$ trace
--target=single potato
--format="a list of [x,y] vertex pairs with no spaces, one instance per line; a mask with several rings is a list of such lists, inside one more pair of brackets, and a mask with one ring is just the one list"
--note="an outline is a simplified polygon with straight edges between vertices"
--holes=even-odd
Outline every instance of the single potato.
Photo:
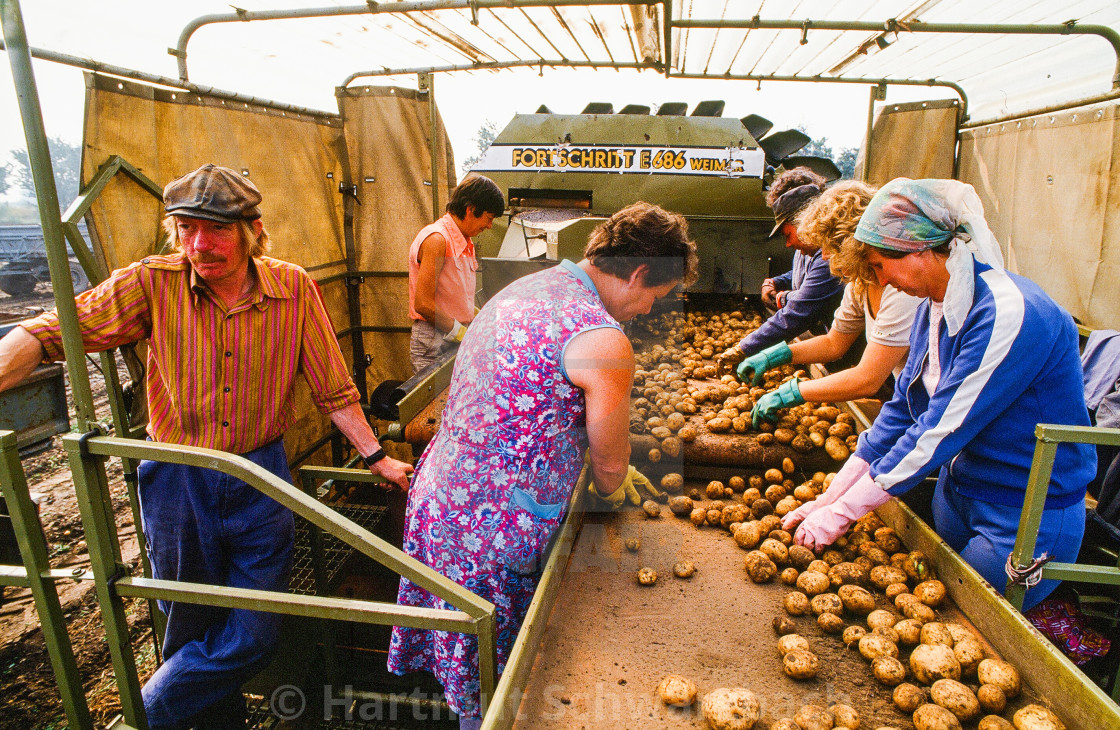
[[791,651],[796,650],[812,651],[808,640],[796,633],[791,633],[780,637],[777,644],[778,650],[783,657]]
[[862,616],[868,615],[875,608],[875,600],[873,595],[865,589],[856,585],[841,585],[837,592],[840,599],[845,609],[854,614]]
[[977,698],[981,708],[987,713],[1000,714],[1006,707],[1006,696],[1002,689],[992,684],[984,684],[979,687],[977,691]]
[[926,690],[911,683],[903,683],[895,687],[892,695],[892,699],[896,707],[903,712],[908,713],[912,713],[919,707],[928,701]]
[[866,635],[858,641],[858,647],[861,655],[866,659],[870,661],[882,656],[898,657],[898,650],[897,645],[882,635],[872,633]]
[[701,701],[701,713],[711,730],[750,730],[758,720],[760,715],[760,704],[758,698],[749,690],[742,688],[719,688],[705,695]]
[[1043,706],[1035,704],[1030,704],[1017,711],[1012,718],[1016,730],[1065,730],[1066,726],[1053,712]]
[[961,724],[957,717],[941,706],[934,704],[923,704],[915,711],[912,718],[916,730],[961,730]]
[[977,730],[1015,730],[1015,726],[1010,722],[998,715],[993,715],[984,716],[978,723]]
[[923,684],[929,685],[940,679],[960,680],[960,665],[955,656],[952,649],[942,644],[920,644],[912,652],[909,661],[910,669],[917,680]]
[[658,695],[664,704],[679,707],[687,707],[692,705],[696,700],[698,689],[696,684],[687,678],[679,675],[667,675],[658,686]]
[[810,609],[810,603],[809,599],[804,593],[798,592],[792,592],[787,594],[783,602],[785,610],[791,615],[796,616],[801,616],[807,614]]
[[796,725],[803,730],[830,730],[834,727],[835,719],[830,711],[819,705],[806,705],[799,709],[794,718]]
[[965,685],[956,680],[948,679],[940,679],[932,684],[930,690],[931,699],[937,704],[953,713],[962,722],[966,722],[976,717],[980,714],[981,707],[975,694]]
[[815,677],[819,670],[819,658],[809,650],[801,649],[795,649],[783,655],[783,669],[786,675],[798,680],[809,679]]
[[828,710],[833,716],[834,720],[834,728],[845,728],[851,730],[857,730],[860,726],[860,720],[858,712],[852,706],[837,703],[829,707]]
[[899,659],[891,656],[884,655],[879,656],[872,660],[872,672],[877,681],[887,686],[893,686],[900,685],[906,677],[906,671],[905,667]]

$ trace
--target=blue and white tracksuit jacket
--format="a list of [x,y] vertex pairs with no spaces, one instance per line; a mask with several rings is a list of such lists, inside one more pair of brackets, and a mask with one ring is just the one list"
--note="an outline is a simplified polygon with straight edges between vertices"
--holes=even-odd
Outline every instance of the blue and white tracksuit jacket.
[[[1075,324],[1070,316],[1030,280],[976,262],[973,304],[959,332],[950,336],[942,325],[938,345],[942,375],[931,398],[920,377],[929,355],[929,300],[919,305],[910,337],[910,356],[896,384],[894,397],[883,407],[872,428],[861,435],[857,455],[871,464],[871,475],[881,487],[898,496],[939,468],[945,467],[948,485],[965,496],[1009,506],[1021,506],[1035,446],[1034,428],[1039,423],[1089,426]],[[1067,507],[1083,498],[1087,484],[1096,471],[1092,445],[1063,443],[1058,449],[1047,500],[1047,508]]]
[[[1035,445],[1034,428],[1040,423],[1088,426],[1076,327],[1070,315],[1027,279],[977,263],[974,267],[974,301],[959,332],[949,336],[943,321],[939,329],[940,381],[931,397],[921,379],[929,357],[929,300],[919,306],[911,333],[909,358],[896,384],[894,396],[883,408],[872,428],[861,435],[856,454],[871,465],[871,477],[892,495],[900,495],[940,468],[933,504],[935,526],[940,536],[1001,593],[1007,580],[1003,567],[1014,545]],[[1062,562],[1075,562],[1084,532],[1084,493],[1097,468],[1095,450],[1088,444],[1061,444],[1058,448],[1035,553],[1045,553]],[[1024,611],[1050,594],[1059,581],[1045,579],[1025,594]]]

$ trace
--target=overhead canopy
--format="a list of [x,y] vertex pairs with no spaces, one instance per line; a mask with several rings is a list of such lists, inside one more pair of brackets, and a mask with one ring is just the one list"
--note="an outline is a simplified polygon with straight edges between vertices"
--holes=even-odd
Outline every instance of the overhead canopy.
[[[360,76],[432,69],[471,73],[506,66],[646,67],[673,77],[736,77],[846,81],[886,79],[896,83],[924,84],[932,81],[958,85],[967,96],[970,117],[978,120],[1110,93],[1116,85],[1120,3],[1110,0],[1027,1],[915,0],[806,0],[794,3],[775,0],[685,0],[623,4],[592,0],[570,0],[563,7],[554,0],[419,0],[296,10],[292,1],[242,1],[243,10],[200,18],[183,29],[178,49],[181,76],[193,67],[195,46],[209,54],[229,53],[229,62],[255,56],[298,59],[304,69],[351,67]],[[923,32],[948,25],[968,25],[967,32]],[[217,32],[225,42],[219,45],[191,41]],[[312,19],[302,17],[318,13],[333,17]],[[664,15],[671,8],[668,34]],[[316,61],[330,58],[329,67]]]

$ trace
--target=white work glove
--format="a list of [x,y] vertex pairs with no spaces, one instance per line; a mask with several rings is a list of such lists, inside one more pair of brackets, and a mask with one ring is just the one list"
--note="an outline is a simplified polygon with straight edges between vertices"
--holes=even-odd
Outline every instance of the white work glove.
[[787,514],[782,520],[782,528],[790,532],[797,525],[817,510],[834,503],[862,477],[869,473],[870,466],[867,462],[856,455],[852,454],[822,495]]
[[793,540],[798,544],[818,552],[842,536],[852,523],[890,500],[891,495],[879,486],[867,473],[863,475],[852,485],[833,503],[815,511],[806,518],[797,529]]

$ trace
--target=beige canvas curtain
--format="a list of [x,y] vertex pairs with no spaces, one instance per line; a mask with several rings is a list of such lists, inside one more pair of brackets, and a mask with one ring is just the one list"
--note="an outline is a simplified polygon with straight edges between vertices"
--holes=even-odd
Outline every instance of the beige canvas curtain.
[[[340,194],[336,190],[343,171],[334,143],[343,136],[339,119],[306,117],[88,74],[82,176],[87,181],[112,155],[119,155],[161,186],[209,161],[241,171],[263,191],[262,220],[272,239],[271,256],[304,266],[317,279],[346,269]],[[112,270],[159,251],[162,204],[124,175],[115,176],[89,212],[97,256]],[[329,423],[314,407],[301,379],[296,404],[298,420],[285,439],[289,455],[295,455],[326,433]],[[340,284],[325,284],[322,291],[336,331],[349,326],[344,287]]]
[[[436,115],[437,169],[433,175],[430,150],[431,122],[428,99],[415,90],[392,87],[355,87],[335,90],[343,120],[351,176],[360,205],[355,205],[354,231],[358,270],[381,272],[367,277],[362,290],[362,317],[364,325],[409,328],[407,258],[409,245],[420,229],[440,216],[456,180],[451,147],[441,119]],[[383,379],[405,380],[411,376],[408,354],[409,334],[402,332],[367,332],[364,337],[365,351],[373,357],[368,373],[371,388]],[[431,184],[437,185],[440,209],[432,211]]]
[[[905,177],[914,179],[933,178],[951,178],[953,174],[959,104],[954,100],[933,101],[883,105],[878,108],[872,129],[870,153],[867,163],[865,179],[869,184],[880,186],[894,178]],[[867,149],[860,149],[860,165],[867,154]]]
[[966,130],[961,135],[960,179],[975,186],[984,205],[986,217],[1003,249],[1008,268],[1033,280],[1083,323],[1092,328],[1120,329],[1120,172],[1120,142],[1116,103],[1089,106]]

